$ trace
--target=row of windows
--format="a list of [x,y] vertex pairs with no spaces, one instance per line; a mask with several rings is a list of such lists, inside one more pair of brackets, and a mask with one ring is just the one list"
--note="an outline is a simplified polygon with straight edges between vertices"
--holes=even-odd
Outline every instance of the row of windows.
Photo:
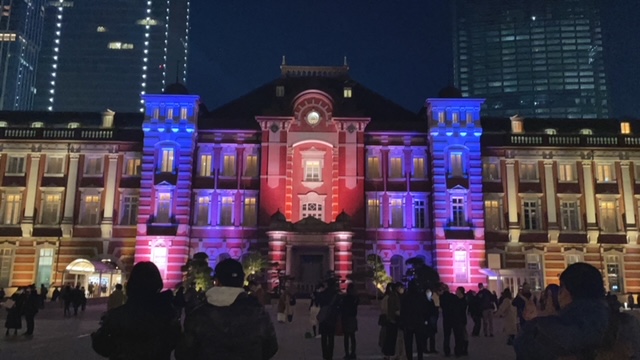
[[[217,219],[212,219],[212,199],[210,195],[202,195],[196,197],[196,202],[194,208],[194,225],[203,226],[215,225],[226,226],[234,226],[236,217],[240,214],[235,214],[234,207],[234,196],[223,196],[219,197],[217,207]],[[241,217],[241,222],[243,226],[256,226],[257,222],[257,205],[255,197],[245,197],[243,201],[243,211]],[[170,196],[165,196],[160,199],[157,207],[156,216],[156,223],[169,222],[171,215],[171,200]]]
[[[232,177],[236,176],[236,155],[232,154],[224,154],[221,156],[220,175],[226,177]],[[254,154],[245,155],[245,159],[243,172],[243,176],[248,177],[258,177],[258,156]],[[202,154],[200,157],[199,167],[198,172],[199,176],[205,177],[212,176],[214,168],[212,163],[213,155],[211,154]],[[171,166],[162,166],[163,171],[166,169],[172,169],[173,159],[171,157]]]
[[[47,286],[52,283],[52,273],[54,261],[54,254],[55,252],[53,248],[41,248],[38,252],[36,274],[34,281],[35,284],[44,284]],[[12,248],[0,248],[0,288],[5,288],[11,286],[11,276],[15,254],[15,250]]]
[[[65,165],[67,157],[63,155],[47,155],[45,167],[45,175],[49,176],[64,175],[66,170]],[[5,172],[6,175],[24,175],[26,171],[27,155],[9,155],[7,161]],[[88,176],[102,176],[104,169],[104,156],[85,156],[84,164],[83,175]],[[123,175],[128,176],[140,176],[141,172],[141,158],[125,158],[125,162],[123,171]]]
[[[597,163],[595,167],[595,178],[598,183],[613,183],[617,181],[617,176],[615,164],[611,163]],[[520,162],[519,167],[519,180],[525,182],[536,182],[540,180],[539,162]],[[556,164],[558,177],[559,182],[578,182],[577,166],[576,162],[566,163],[561,162]],[[501,176],[500,161],[497,159],[483,160],[483,181],[501,181]],[[640,165],[636,165],[636,181],[640,183]]]
[[[387,214],[389,227],[394,228],[404,228],[408,226],[405,216],[405,202],[404,198],[392,198],[389,199],[389,213]],[[384,222],[385,219],[381,216],[381,196],[367,199],[367,217],[366,221],[367,227],[374,228],[380,227]],[[412,220],[413,228],[426,228],[426,223],[427,219],[426,214],[427,209],[425,199],[413,199],[413,205]]]
[[[391,178],[404,178],[403,165],[403,156],[398,156],[390,155],[389,160],[388,176]],[[370,179],[376,179],[381,178],[381,171],[380,156],[369,156],[367,159],[366,177]],[[410,170],[412,178],[421,179],[426,177],[425,166],[425,157],[413,157]]]

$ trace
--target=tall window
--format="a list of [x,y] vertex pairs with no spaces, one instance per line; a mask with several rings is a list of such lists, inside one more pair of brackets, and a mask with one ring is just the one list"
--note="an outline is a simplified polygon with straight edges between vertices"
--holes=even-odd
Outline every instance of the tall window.
[[490,200],[484,200],[485,214],[485,228],[490,231],[498,231],[504,229],[504,215],[502,200],[498,199],[494,199]]
[[54,248],[42,248],[39,252],[37,274],[37,276],[35,284],[43,284],[48,285],[52,283],[51,278],[53,265],[54,253]]
[[615,255],[607,255],[606,258],[606,272],[608,287],[608,291],[614,292],[618,293],[623,291],[622,286],[623,285],[621,268],[619,258],[619,256]]
[[258,175],[258,156],[256,155],[247,155],[246,160],[245,168],[245,172],[244,176],[251,177],[257,177]]
[[374,179],[380,178],[380,164],[379,157],[375,156],[371,156],[367,158],[367,178]]
[[84,195],[82,199],[82,208],[80,220],[80,225],[99,225],[100,197],[97,195]]
[[313,217],[320,220],[323,220],[323,204],[319,203],[303,203],[302,205],[302,209],[301,214],[302,218],[311,217]]
[[211,176],[212,172],[212,158],[211,154],[204,154],[200,156],[200,162],[199,175],[203,177]]
[[227,154],[226,153],[223,157],[223,167],[222,176],[231,177],[235,176],[236,174],[236,166],[235,155]]
[[122,209],[121,214],[122,212],[120,223],[122,225],[133,225],[137,224],[137,221],[139,198],[137,195],[124,195],[122,202]]
[[539,254],[525,254],[526,270],[532,270],[526,281],[530,284],[532,289],[537,291],[542,290],[543,285],[542,276],[542,256]]
[[85,170],[84,175],[87,176],[101,176],[103,172],[103,160],[105,160],[101,157],[89,157],[85,158]]
[[469,279],[468,266],[467,251],[463,250],[455,250],[454,253],[454,275],[456,283],[467,283]]
[[206,196],[197,196],[197,202],[195,211],[196,215],[196,225],[203,226],[210,224],[210,206],[211,200],[210,196],[206,195]]
[[185,107],[181,107],[180,112],[180,117],[182,120],[186,120],[188,117],[188,109]]
[[161,151],[160,168],[160,172],[166,173],[170,173],[174,171],[174,149],[172,148],[162,148]]
[[607,233],[614,233],[620,230],[618,218],[618,211],[617,200],[600,200],[600,228],[602,232]]
[[420,179],[425,178],[425,165],[424,167],[425,158],[423,157],[414,157],[413,160],[413,178],[417,178]]
[[598,183],[599,182],[613,182],[616,180],[616,176],[615,171],[613,164],[607,163],[600,163],[602,164],[597,164],[596,168],[597,174],[596,174]]
[[463,197],[451,197],[451,212],[452,226],[459,227],[467,226],[466,215],[465,202]]
[[404,208],[402,199],[390,199],[390,209],[391,217],[389,226],[392,228],[400,228],[404,227]]
[[390,276],[393,280],[397,282],[401,282],[405,274],[404,271],[404,258],[399,255],[395,255],[391,257],[390,262]]
[[449,175],[455,177],[461,177],[464,175],[463,162],[463,156],[462,152],[452,152],[450,153],[449,164]]
[[63,168],[64,161],[64,157],[60,156],[48,156],[47,159],[46,167],[45,172],[47,175],[54,175],[63,174],[64,169]]
[[381,222],[380,219],[380,203],[379,199],[367,199],[367,227],[375,228],[379,227]]
[[160,246],[152,247],[151,256],[151,261],[157,266],[159,271],[163,278],[166,277],[166,274],[168,262],[168,248]]
[[9,156],[7,163],[6,174],[24,174],[25,170],[26,158],[25,156]]
[[566,254],[565,257],[566,267],[575,263],[582,262],[582,257],[581,255],[573,254]]
[[257,222],[257,212],[256,197],[248,197],[244,199],[243,226],[256,226]]
[[483,181],[495,181],[500,180],[499,164],[499,160],[495,159],[484,159],[483,162]]
[[172,197],[170,192],[162,192],[158,194],[157,208],[156,215],[156,223],[170,223],[171,214],[172,202]]
[[560,201],[561,215],[561,222],[562,230],[567,231],[577,231],[581,230],[580,214],[578,201]]
[[13,260],[13,250],[9,248],[0,248],[0,287],[4,288],[9,287],[11,278],[11,272]]
[[400,157],[391,157],[390,160],[389,174],[390,178],[402,178],[402,158]]
[[233,197],[229,196],[222,196],[220,202],[220,219],[219,224],[223,226],[233,226],[233,206],[234,204]]
[[57,194],[45,193],[43,197],[41,209],[41,224],[48,225],[55,225],[59,223],[59,216],[61,204],[61,194]]
[[415,228],[426,228],[426,204],[425,200],[421,199],[415,199],[413,202],[414,213],[413,226]]
[[321,164],[320,160],[305,160],[305,182],[317,182],[321,181]]
[[3,214],[2,219],[4,224],[9,225],[17,225],[20,221],[21,209],[22,195],[13,193],[6,193],[4,199]]
[[573,182],[577,181],[577,178],[576,167],[575,163],[561,163],[563,164],[559,164],[558,168],[559,176],[559,180],[565,182]]
[[124,175],[129,176],[140,176],[141,174],[141,159],[139,158],[127,158],[125,162]]
[[540,213],[539,208],[540,204],[538,200],[523,200],[523,224],[522,226],[524,230],[541,230],[540,217]]
[[521,163],[520,166],[520,180],[523,181],[536,181],[539,179],[538,174],[538,168],[536,163]]

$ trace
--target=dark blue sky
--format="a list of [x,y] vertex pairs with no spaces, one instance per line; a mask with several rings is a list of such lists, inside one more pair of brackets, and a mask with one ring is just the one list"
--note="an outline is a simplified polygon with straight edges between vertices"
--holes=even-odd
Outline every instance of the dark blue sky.
[[[344,55],[348,57],[351,76],[361,83],[413,111],[418,111],[426,98],[436,96],[439,89],[452,83],[452,44],[449,0],[325,0],[321,1],[303,0],[243,0],[239,1],[192,1],[188,88],[193,93],[201,95],[208,108],[213,109],[279,76],[279,66],[283,54],[290,65],[341,65]],[[612,70],[609,75],[614,116],[631,115],[640,118],[640,29],[640,0],[615,0],[615,7],[606,9],[604,35],[611,45],[605,54]]]

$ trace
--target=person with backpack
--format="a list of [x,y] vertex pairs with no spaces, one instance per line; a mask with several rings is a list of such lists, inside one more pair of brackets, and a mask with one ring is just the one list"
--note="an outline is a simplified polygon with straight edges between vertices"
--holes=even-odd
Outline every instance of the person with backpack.
[[486,336],[494,337],[493,324],[493,313],[497,306],[494,300],[493,295],[489,290],[485,288],[483,282],[478,284],[479,291],[477,297],[482,316],[482,326],[484,333],[485,338]]
[[518,360],[550,359],[569,360],[589,359],[594,360],[623,360],[640,358],[640,322],[633,317],[610,307],[605,300],[602,275],[598,269],[586,263],[573,263],[560,275],[560,288],[558,292],[558,301],[560,305],[560,311],[557,315],[538,317],[526,323],[520,334],[515,340],[514,347]]

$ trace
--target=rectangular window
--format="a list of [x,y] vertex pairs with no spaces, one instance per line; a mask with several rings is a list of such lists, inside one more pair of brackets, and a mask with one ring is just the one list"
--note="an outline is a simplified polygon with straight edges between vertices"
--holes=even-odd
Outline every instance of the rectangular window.
[[46,175],[56,175],[63,174],[64,157],[60,156],[54,157],[48,156],[47,159],[46,167],[45,171]]
[[87,176],[101,176],[103,172],[103,157],[86,157],[85,160],[85,168],[84,175]]
[[522,226],[524,230],[541,230],[540,217],[539,204],[540,206],[539,200],[523,200],[523,224]]
[[306,182],[317,182],[321,181],[321,164],[320,160],[305,160],[305,173],[304,177]]
[[203,177],[211,176],[212,172],[212,155],[208,154],[204,154],[200,156],[200,160],[199,175]]
[[607,233],[615,233],[620,230],[619,225],[617,200],[600,200],[600,228],[602,232]]
[[526,262],[526,268],[529,270],[541,270],[541,258],[539,254],[526,254],[525,258]]
[[539,177],[538,176],[538,168],[537,163],[521,163],[520,166],[520,180],[523,181],[538,181]]
[[59,215],[61,204],[61,194],[56,194],[44,193],[43,198],[41,209],[41,224],[48,225],[57,225],[59,222]]
[[621,269],[618,256],[608,255],[606,258],[606,273],[607,277],[608,289],[606,290],[616,293],[622,292],[622,283],[623,285]]
[[343,92],[344,99],[345,98],[351,98],[352,96],[352,88],[350,87],[344,87]]
[[235,155],[231,155],[227,154],[223,156],[223,167],[222,176],[228,177],[232,177],[236,175],[236,166]]
[[456,227],[460,227],[467,226],[465,204],[463,197],[451,197],[451,214],[452,226]]
[[257,177],[258,175],[258,156],[256,155],[247,155],[246,160],[245,168],[245,172],[244,176],[249,177]]
[[483,181],[496,181],[500,180],[500,165],[499,160],[495,159],[487,159],[483,161]]
[[210,224],[210,207],[211,199],[209,195],[205,196],[197,196],[197,202],[195,211],[196,215],[196,225],[201,226],[205,226]]
[[11,278],[11,274],[13,259],[13,250],[8,248],[2,248],[0,251],[0,287],[6,288],[10,286]]
[[502,200],[498,199],[493,200],[484,200],[485,214],[485,229],[489,231],[499,231],[504,229],[504,215]]
[[234,205],[233,197],[229,196],[223,196],[220,201],[220,215],[219,224],[223,226],[233,226],[233,203]]
[[174,149],[172,148],[162,148],[161,151],[160,168],[160,172],[166,173],[170,173],[174,171]]
[[25,171],[26,157],[24,156],[9,156],[7,163],[6,174],[11,175],[25,174]]
[[301,214],[302,218],[311,217],[313,217],[320,220],[323,220],[323,204],[319,203],[303,203],[301,207]]
[[454,253],[454,267],[455,283],[468,283],[469,278],[468,273],[468,269],[467,252],[464,250],[455,250]]
[[460,152],[451,152],[450,155],[449,171],[449,175],[453,177],[462,177],[464,173],[463,170],[463,164],[462,153]]
[[3,214],[2,219],[4,224],[9,225],[16,225],[20,223],[22,194],[15,194],[6,193],[4,199]]
[[425,167],[424,165],[425,161],[424,157],[414,157],[413,160],[413,178],[415,178],[420,179],[425,178]]
[[402,158],[400,157],[391,157],[390,160],[389,174],[390,178],[402,178]]
[[391,215],[389,227],[393,228],[400,228],[404,227],[404,208],[402,199],[390,199],[390,211]]
[[122,215],[120,219],[120,225],[133,225],[137,224],[137,220],[139,203],[139,197],[136,195],[124,195],[122,202],[122,209],[121,211]]
[[414,211],[413,228],[426,228],[426,204],[425,200],[421,199],[415,199],[413,202]]
[[182,120],[186,120],[188,117],[188,109],[185,107],[181,107],[180,112],[181,110],[180,117]]
[[380,203],[379,199],[367,199],[367,227],[374,228],[379,227],[381,223],[380,218]]
[[580,255],[572,254],[568,254],[570,255],[565,255],[566,267],[575,263],[582,262],[582,258]]
[[127,158],[125,161],[124,175],[127,176],[140,176],[141,174],[141,159],[139,158]]
[[168,249],[165,247],[153,247],[151,254],[151,261],[157,266],[159,271],[163,278],[166,277],[166,274],[168,262]]
[[561,225],[563,231],[580,231],[581,227],[579,205],[578,201],[560,201],[561,213]]
[[172,198],[171,193],[168,192],[158,193],[158,198],[156,216],[156,221],[154,222],[161,223],[169,223],[171,218]]
[[37,275],[35,284],[45,284],[45,286],[52,283],[51,278],[53,266],[54,253],[54,249],[50,248],[42,248],[39,252]]
[[80,225],[98,225],[100,220],[99,221],[100,203],[100,197],[97,195],[84,195],[82,199],[83,202],[82,207],[82,211],[80,215]]
[[380,178],[380,164],[379,157],[375,156],[371,156],[373,157],[368,157],[367,162],[367,178],[374,179]]
[[253,227],[257,225],[257,206],[255,197],[249,197],[244,199],[244,207],[243,222],[243,226]]
[[596,169],[596,173],[598,183],[599,182],[615,182],[616,178],[615,170],[613,164],[608,164],[604,163],[606,164],[597,164]]
[[563,182],[576,182],[577,180],[576,166],[575,163],[566,163],[562,164],[559,164],[558,168],[559,176],[559,180]]

